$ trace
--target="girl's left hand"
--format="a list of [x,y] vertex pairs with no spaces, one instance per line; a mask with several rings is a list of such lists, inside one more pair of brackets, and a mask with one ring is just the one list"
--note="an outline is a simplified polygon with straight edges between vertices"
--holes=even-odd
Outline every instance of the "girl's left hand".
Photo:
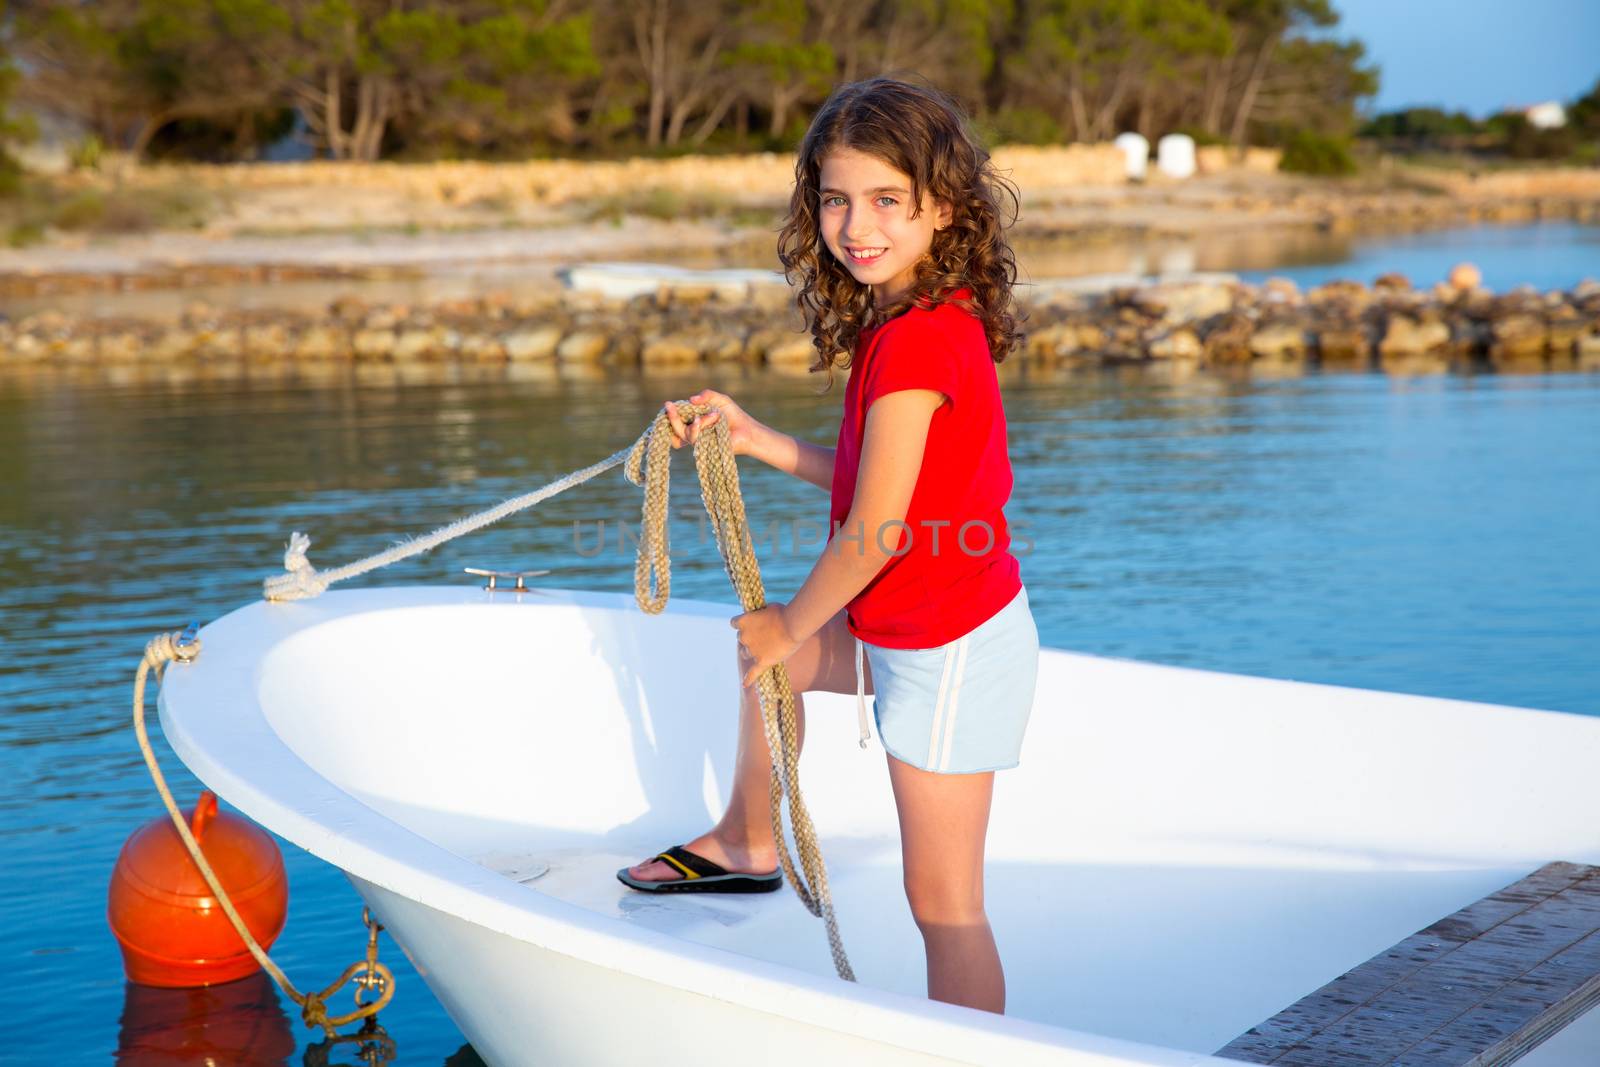
[[744,688],[753,685],[762,673],[793,655],[802,642],[795,640],[790,634],[784,618],[783,604],[774,603],[755,611],[734,617],[729,623],[739,632],[738,642],[753,664],[740,682]]

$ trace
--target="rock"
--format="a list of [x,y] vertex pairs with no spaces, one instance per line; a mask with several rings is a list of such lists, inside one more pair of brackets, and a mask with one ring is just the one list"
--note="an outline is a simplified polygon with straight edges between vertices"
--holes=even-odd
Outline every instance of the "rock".
[[582,363],[594,363],[601,360],[611,343],[610,336],[597,330],[578,330],[561,340],[556,349],[557,358],[563,362]]
[[816,359],[817,353],[810,333],[789,334],[786,339],[775,342],[766,349],[765,356],[766,363],[773,368],[790,373],[806,374]]
[[214,330],[201,330],[196,333],[198,354],[208,359],[238,359],[243,353],[242,332],[236,327],[222,327]]
[[401,330],[396,337],[392,357],[396,362],[412,362],[439,356],[444,354],[440,334],[432,329],[420,329],[415,328]]
[[1279,276],[1271,276],[1264,281],[1262,287],[1263,292],[1269,300],[1291,303],[1301,303],[1303,298],[1299,286],[1291,279]]
[[793,293],[786,285],[750,283],[745,301],[746,306],[758,311],[771,313],[796,311]]
[[1335,280],[1314,288],[1307,293],[1307,300],[1312,306],[1338,308],[1352,314],[1358,314],[1371,305],[1374,299],[1373,294],[1359,283],[1347,280]]
[[516,330],[505,336],[502,342],[509,359],[514,362],[528,362],[552,360],[556,357],[556,350],[562,336],[561,328],[551,325],[545,325]]
[[1160,360],[1187,361],[1198,361],[1204,353],[1204,347],[1199,337],[1193,330],[1186,327],[1180,327],[1156,334],[1147,342],[1145,350],[1150,358]]
[[641,362],[646,368],[680,367],[698,364],[701,360],[701,351],[697,339],[683,335],[667,335],[651,340],[643,345],[640,355]]
[[49,346],[39,337],[31,333],[19,331],[13,338],[9,346],[8,354],[13,362],[35,362],[43,360],[50,355]]
[[347,323],[354,324],[361,321],[367,312],[367,305],[357,297],[346,295],[336,299],[329,305],[329,311],[334,318]]
[[1203,320],[1232,310],[1234,306],[1234,294],[1228,286],[1211,283],[1191,283],[1187,284],[1158,286],[1156,290],[1165,309],[1158,313],[1164,322],[1175,325]]
[[1373,288],[1377,290],[1396,292],[1409,292],[1413,290],[1413,285],[1408,277],[1398,272],[1387,272],[1376,278],[1373,283]]
[[281,323],[264,323],[245,327],[242,332],[243,349],[246,357],[258,361],[265,361],[286,357],[292,349],[287,328]]
[[1577,339],[1590,325],[1589,320],[1574,308],[1561,303],[1547,315],[1548,347],[1552,354],[1567,354],[1572,352]]
[[509,358],[504,346],[498,337],[477,333],[470,333],[461,335],[457,350],[464,361],[484,363],[506,362]]
[[1100,327],[1092,323],[1080,323],[1077,327],[1077,346],[1075,351],[1083,351],[1089,353],[1096,353],[1103,352],[1108,345],[1109,339],[1107,332]]
[[212,324],[216,321],[218,313],[214,307],[202,301],[193,301],[185,305],[180,320],[184,325],[192,327],[204,324]]
[[1070,355],[1079,349],[1079,333],[1076,326],[1066,323],[1058,323],[1029,331],[1022,352],[1025,358],[1049,360]]
[[1447,277],[1447,282],[1450,287],[1460,292],[1472,291],[1482,286],[1482,273],[1477,267],[1469,262],[1463,262],[1455,265],[1450,271]]
[[163,331],[150,341],[143,356],[145,361],[167,363],[193,355],[197,347],[194,335],[190,330],[180,327],[175,327]]
[[1542,360],[1547,346],[1548,332],[1543,318],[1529,314],[1510,314],[1491,323],[1489,353],[1490,359],[1496,362],[1514,362],[1532,360]]
[[717,290],[715,286],[694,284],[662,284],[656,291],[656,303],[663,308],[673,305],[691,308],[701,307],[716,298]]
[[353,351],[349,334],[341,328],[330,325],[313,325],[300,335],[292,351],[296,359],[310,361],[323,361],[349,358]]
[[1210,363],[1248,363],[1253,357],[1250,343],[1254,330],[1254,324],[1247,315],[1239,312],[1229,312],[1210,320],[1204,328],[1203,341],[1206,359]]
[[1324,365],[1350,365],[1365,366],[1370,362],[1372,353],[1370,341],[1364,329],[1352,326],[1331,325],[1316,331],[1316,345],[1320,360]]
[[101,335],[97,340],[94,353],[100,361],[110,363],[131,363],[139,360],[145,347],[143,339],[135,333],[128,331],[117,331]]
[[745,357],[745,345],[744,338],[735,333],[721,332],[713,332],[706,335],[701,345],[701,352],[704,359],[712,363],[722,363],[737,362]]
[[1306,356],[1308,349],[1306,329],[1300,323],[1289,320],[1276,320],[1264,324],[1256,330],[1249,342],[1251,351],[1257,359],[1285,361],[1300,360]]
[[389,358],[393,352],[396,341],[396,332],[392,329],[363,328],[355,332],[352,337],[352,347],[357,359],[376,360]]
[[1438,319],[1418,320],[1406,315],[1396,314],[1390,316],[1382,339],[1379,344],[1379,353],[1383,356],[1408,356],[1438,353],[1446,349],[1451,339],[1450,328]]
[[1592,324],[1589,330],[1578,335],[1574,344],[1574,352],[1578,366],[1582,369],[1593,369],[1600,368],[1600,324]]

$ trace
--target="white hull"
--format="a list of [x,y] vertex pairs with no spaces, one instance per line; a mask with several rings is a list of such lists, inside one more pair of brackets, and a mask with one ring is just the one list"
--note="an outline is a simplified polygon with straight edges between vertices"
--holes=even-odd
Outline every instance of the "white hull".
[[[900,885],[897,827],[881,751],[856,747],[853,695],[810,694],[802,782],[820,832],[842,933],[860,984],[835,979],[822,930],[789,891],[758,897],[650,897],[621,887],[611,872],[705,827],[730,772],[737,690],[728,605],[676,600],[662,617],[643,616],[629,595],[552,591],[526,595],[428,588],[335,592],[304,604],[252,604],[205,628],[199,661],[170,668],[161,695],[163,725],[178,754],[212,788],[250,817],[348,872],[477,1050],[492,1064],[646,1063],[713,1031],[760,1063],[1228,1064],[1205,1053],[1414,931],[1554,859],[1600,864],[1590,785],[1600,758],[1600,719],[1165,667],[1045,650],[1022,767],[999,774],[988,848],[988,908],[1008,971],[1008,1016],[999,1017],[924,1000],[921,949]],[[1536,1067],[1561,1065],[1559,1037],[1521,1062]]]

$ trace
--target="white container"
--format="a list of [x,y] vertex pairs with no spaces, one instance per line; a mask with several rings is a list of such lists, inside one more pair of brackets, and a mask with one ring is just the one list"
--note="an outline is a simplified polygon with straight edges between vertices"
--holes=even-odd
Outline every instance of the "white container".
[[1140,134],[1132,131],[1122,133],[1115,138],[1114,144],[1124,155],[1126,177],[1133,181],[1141,181],[1146,177],[1150,148],[1148,140]]
[[1158,155],[1157,162],[1158,169],[1167,176],[1178,179],[1188,179],[1196,173],[1196,152],[1193,138],[1185,134],[1167,134],[1158,141],[1157,148]]

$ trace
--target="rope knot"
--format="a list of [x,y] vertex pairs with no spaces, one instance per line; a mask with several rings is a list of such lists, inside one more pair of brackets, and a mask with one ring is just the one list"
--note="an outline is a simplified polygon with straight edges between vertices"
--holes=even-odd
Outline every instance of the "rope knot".
[[143,656],[144,664],[151,669],[159,671],[166,663],[173,661],[189,662],[195,659],[200,652],[201,644],[197,639],[184,640],[185,636],[182,632],[164,632],[148,640]]
[[264,594],[267,600],[280,601],[314,598],[326,590],[328,583],[311,564],[307,554],[310,544],[310,537],[298,531],[292,534],[284,554],[284,575],[268,577],[264,582]]
[[333,1031],[329,1024],[329,1019],[323,997],[319,994],[310,994],[305,996],[302,1005],[302,1018],[307,1027],[320,1027],[331,1034]]

